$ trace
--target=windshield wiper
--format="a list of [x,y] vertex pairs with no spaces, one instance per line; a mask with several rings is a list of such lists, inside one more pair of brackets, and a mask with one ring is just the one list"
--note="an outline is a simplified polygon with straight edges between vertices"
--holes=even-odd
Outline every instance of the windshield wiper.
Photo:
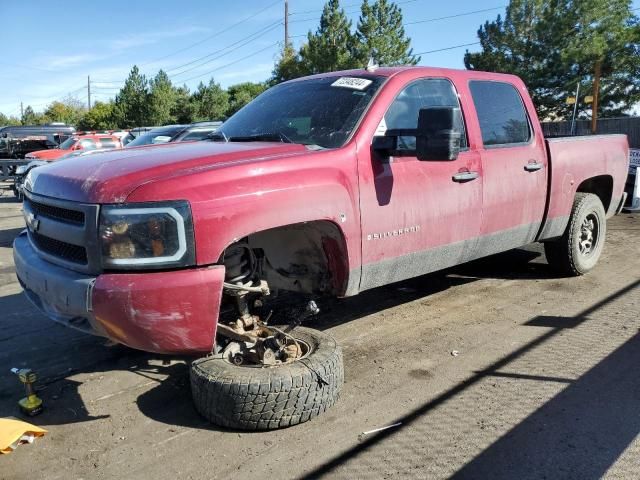
[[285,143],[294,143],[291,139],[281,132],[271,132],[267,133],[262,133],[244,136],[236,136],[228,137],[228,141],[233,142],[252,142],[256,141],[261,142],[273,142],[273,141]]

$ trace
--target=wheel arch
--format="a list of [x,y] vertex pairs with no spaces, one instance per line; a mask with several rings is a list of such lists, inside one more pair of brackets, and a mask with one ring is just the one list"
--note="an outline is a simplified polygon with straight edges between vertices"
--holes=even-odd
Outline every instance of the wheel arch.
[[255,252],[260,264],[260,272],[268,282],[271,288],[294,291],[311,294],[331,294],[345,297],[353,282],[360,280],[352,278],[349,265],[349,253],[345,233],[338,224],[330,220],[315,220],[283,225],[254,232],[228,243],[222,253],[218,263],[224,264],[225,252],[235,244],[246,243]]
[[577,189],[576,193],[590,193],[599,197],[603,205],[605,211],[609,216],[610,209],[612,206],[613,189],[614,181],[612,175],[599,175],[587,179],[581,182]]

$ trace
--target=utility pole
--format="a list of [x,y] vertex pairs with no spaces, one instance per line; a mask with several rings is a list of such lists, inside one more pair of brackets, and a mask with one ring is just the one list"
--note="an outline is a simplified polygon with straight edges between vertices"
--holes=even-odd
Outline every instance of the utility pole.
[[24,117],[24,112],[23,103],[21,100],[20,107],[21,117],[21,121],[23,121]]
[[88,110],[92,109],[91,108],[91,97],[90,80],[90,76],[88,76],[87,79],[87,90],[88,102],[87,100]]
[[602,60],[598,59],[595,65],[594,79],[593,92],[592,115],[592,127],[591,125],[592,134],[596,134],[597,130],[598,105],[599,103],[599,88],[601,72],[601,66]]
[[572,118],[571,127],[571,135],[575,135],[575,126],[577,111],[578,104],[579,100],[580,88],[580,81],[578,81],[576,89],[575,100]]
[[285,45],[284,43],[285,49],[289,44],[289,28],[288,30],[289,24],[288,19],[289,15],[288,6],[288,0],[285,0],[284,21],[284,35]]

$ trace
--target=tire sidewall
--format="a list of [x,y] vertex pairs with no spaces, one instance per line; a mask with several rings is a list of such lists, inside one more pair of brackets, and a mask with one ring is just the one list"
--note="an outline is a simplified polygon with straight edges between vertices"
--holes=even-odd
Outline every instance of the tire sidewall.
[[[597,263],[603,250],[606,236],[606,215],[603,205],[598,197],[590,194],[585,196],[577,205],[572,223],[570,239],[570,250],[574,266],[577,271],[582,274],[587,272],[593,268]],[[579,247],[581,232],[581,227],[585,219],[592,214],[596,217],[598,230],[595,248],[590,254],[586,256],[581,253]]]

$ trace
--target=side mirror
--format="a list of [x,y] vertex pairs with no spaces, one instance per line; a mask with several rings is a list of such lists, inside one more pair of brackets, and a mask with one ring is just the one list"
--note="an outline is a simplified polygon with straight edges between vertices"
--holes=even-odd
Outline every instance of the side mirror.
[[378,153],[381,157],[386,158],[392,156],[397,149],[397,136],[374,136],[372,143],[372,148],[374,152]]
[[460,115],[460,109],[456,107],[430,107],[419,110],[418,127],[416,133],[416,156],[418,160],[426,161],[456,160],[459,154],[461,143],[461,133],[456,127],[456,120]]

